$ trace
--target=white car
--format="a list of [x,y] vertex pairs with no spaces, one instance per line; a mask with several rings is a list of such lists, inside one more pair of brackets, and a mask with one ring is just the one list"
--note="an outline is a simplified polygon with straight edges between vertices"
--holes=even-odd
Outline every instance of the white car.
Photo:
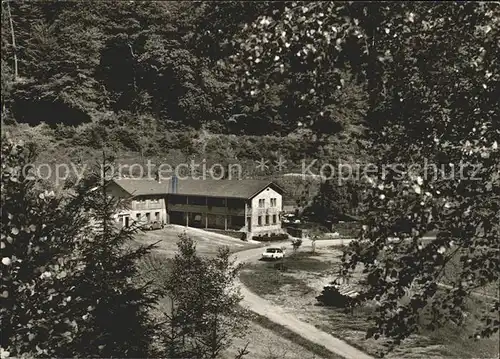
[[266,249],[262,254],[262,259],[265,260],[274,260],[281,259],[283,258],[285,254],[285,250],[281,248],[277,247],[269,247],[271,248],[266,248]]

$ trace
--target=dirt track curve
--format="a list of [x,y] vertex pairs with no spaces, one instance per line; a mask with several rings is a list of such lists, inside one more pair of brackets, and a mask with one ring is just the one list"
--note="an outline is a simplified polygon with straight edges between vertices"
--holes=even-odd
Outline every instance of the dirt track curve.
[[[308,340],[324,347],[330,351],[339,355],[347,359],[373,359],[373,357],[352,346],[340,339],[335,337],[330,334],[320,330],[312,325],[302,321],[297,318],[292,314],[286,312],[269,301],[262,298],[252,292],[240,282],[239,283],[243,299],[241,304],[246,308],[258,314],[266,317],[270,320],[285,327]],[[263,248],[257,248],[236,253],[232,257],[239,262],[249,262],[258,260],[262,252]],[[316,242],[316,248],[335,245],[347,244],[350,240],[322,240]],[[311,246],[311,241],[304,240],[302,247]],[[291,248],[289,244],[286,249]]]

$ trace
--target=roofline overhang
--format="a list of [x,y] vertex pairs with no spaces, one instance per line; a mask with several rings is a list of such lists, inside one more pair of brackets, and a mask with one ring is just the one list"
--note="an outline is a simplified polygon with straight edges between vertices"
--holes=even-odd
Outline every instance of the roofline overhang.
[[266,185],[261,187],[258,191],[255,192],[251,195],[247,197],[243,196],[217,196],[206,194],[202,195],[198,194],[192,194],[174,193],[168,192],[162,193],[158,193],[150,194],[152,193],[144,194],[138,194],[132,193],[127,190],[122,186],[114,179],[110,182],[114,183],[127,193],[133,198],[136,198],[140,196],[166,196],[170,195],[193,196],[203,197],[218,198],[230,198],[235,199],[250,200],[252,199],[266,188],[272,186],[276,188],[281,195],[286,191],[273,181],[269,181]]
[[282,188],[273,181],[269,181],[267,184],[253,194],[249,197],[246,199],[252,199],[266,188],[270,186],[273,186],[277,188],[279,193],[281,196],[284,192],[285,193],[284,189]]

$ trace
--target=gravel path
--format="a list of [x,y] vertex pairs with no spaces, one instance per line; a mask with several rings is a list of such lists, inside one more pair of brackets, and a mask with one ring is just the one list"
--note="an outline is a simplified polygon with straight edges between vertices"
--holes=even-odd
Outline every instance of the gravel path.
[[[332,352],[337,354],[347,359],[373,359],[373,357],[337,338],[325,332],[318,329],[312,325],[304,322],[298,319],[292,314],[286,312],[281,308],[253,293],[240,282],[239,283],[243,297],[242,305],[252,311],[261,315],[265,316],[272,321],[285,327],[306,339],[312,342],[323,346]],[[239,262],[249,262],[258,260],[262,252],[262,248],[257,248],[239,252],[232,256]],[[317,248],[334,245],[347,244],[350,240],[345,239],[343,240],[323,240],[315,242]],[[311,246],[311,240],[304,240],[302,247]],[[292,246],[287,245],[287,251]]]

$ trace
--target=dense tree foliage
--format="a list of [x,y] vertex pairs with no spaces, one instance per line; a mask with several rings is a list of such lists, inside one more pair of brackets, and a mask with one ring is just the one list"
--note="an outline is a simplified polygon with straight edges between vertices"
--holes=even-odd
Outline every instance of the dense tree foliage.
[[[313,206],[324,218],[356,213],[365,219],[364,244],[354,244],[345,252],[343,276],[362,263],[370,287],[363,296],[381,303],[370,336],[387,336],[399,342],[424,326],[436,327],[449,319],[460,323],[468,296],[478,288],[498,283],[498,263],[500,194],[499,159],[500,117],[498,103],[500,10],[497,2],[426,3],[422,2],[237,2],[209,3],[114,1],[106,2],[43,2],[11,1],[2,3],[2,121],[51,124],[35,137],[48,143],[56,137],[65,153],[67,147],[98,148],[106,146],[115,151],[131,150],[145,155],[171,153],[186,160],[194,155],[242,161],[287,154],[295,163],[309,154],[334,164],[370,160],[377,170],[360,173],[340,187],[335,179],[323,184]],[[477,336],[490,335],[498,330],[498,298],[490,307]],[[460,272],[450,289],[438,285],[448,263],[459,262]],[[430,231],[438,234],[432,243],[423,244],[421,238]],[[281,137],[253,137],[248,135],[273,135]],[[238,134],[238,137],[213,134]],[[66,125],[80,125],[69,130]]]
[[[112,1],[108,2],[67,2],[63,3],[45,2],[3,2],[2,6],[10,5],[11,13],[2,12],[2,33],[14,35],[17,49],[13,49],[11,36],[2,37],[2,58],[5,62],[1,80],[13,85],[11,108],[18,121],[75,124],[93,119],[96,112],[108,109],[140,112],[153,115],[164,122],[197,127],[204,123],[221,119],[222,113],[220,104],[224,85],[213,72],[205,59],[197,56],[189,46],[186,33],[193,31],[181,16],[187,5],[171,2],[133,2]],[[8,74],[12,73],[15,53],[18,61],[19,78],[9,82]],[[12,18],[13,24],[12,30],[9,25]]]
[[[351,155],[359,151],[359,143],[351,142],[364,130],[363,117],[368,109],[366,85],[353,67],[342,66],[340,71],[332,67],[324,77],[342,77],[346,89],[333,87],[310,104],[304,106],[299,88],[305,86],[327,68],[311,71],[283,82],[278,79],[270,80],[265,96],[256,97],[244,92],[238,84],[249,76],[226,61],[237,45],[242,29],[253,21],[264,11],[283,11],[288,3],[242,2],[206,3],[166,2],[37,2],[2,2],[2,96],[3,120],[36,124],[44,122],[55,128],[79,125],[76,129],[57,131],[56,139],[62,146],[77,146],[118,151],[128,150],[148,155],[162,151],[180,150],[186,156],[207,154],[196,149],[197,134],[190,134],[192,141],[177,140],[187,128],[211,132],[244,135],[293,135],[293,137],[280,139],[268,149],[268,141],[254,138],[234,141],[230,138],[223,140],[230,143],[230,160],[239,160],[238,152],[252,160],[288,152],[295,165],[312,149],[317,150],[320,157],[339,153]],[[307,112],[317,108],[320,103],[326,106],[323,117],[318,119]],[[123,123],[122,118],[132,119],[133,124]],[[297,63],[295,75],[302,71]],[[15,63],[19,73],[14,79]]]
[[[234,281],[240,267],[234,264],[227,248],[222,248],[214,258],[206,258],[198,255],[193,240],[181,235],[178,251],[170,266],[158,268],[162,283],[155,283],[138,271],[138,259],[144,259],[154,246],[143,247],[129,246],[138,226],[117,228],[113,216],[123,203],[106,192],[109,180],[102,180],[100,169],[107,173],[108,165],[103,164],[95,174],[68,188],[66,193],[57,194],[42,189],[31,173],[22,170],[33,161],[34,150],[28,145],[18,144],[4,138],[2,145],[2,220],[1,237],[2,257],[1,310],[2,332],[1,339],[2,357],[149,357],[153,355],[169,357],[219,358],[236,337],[243,335],[247,324],[243,310],[237,306],[241,299]],[[171,299],[172,309],[162,317],[154,317],[152,309],[157,307],[159,299],[165,296]]]
[[[387,32],[398,34],[386,42],[382,68],[388,100],[377,111],[387,119],[377,136],[375,143],[386,146],[378,162],[379,167],[389,163],[404,165],[404,172],[394,167],[383,176],[379,174],[373,179],[373,187],[369,189],[370,209],[366,216],[369,244],[366,248],[353,246],[346,254],[346,268],[362,262],[372,285],[365,297],[380,300],[381,304],[376,318],[377,326],[369,334],[393,337],[396,343],[418,330],[427,309],[432,313],[430,320],[424,320],[423,324],[434,328],[450,321],[461,323],[466,316],[467,298],[474,290],[490,285],[497,286],[499,279],[499,237],[500,190],[498,141],[500,130],[497,88],[500,77],[498,62],[499,9],[497,4],[469,3],[451,6],[444,4],[432,7],[422,4],[402,8],[401,20],[386,22]],[[486,312],[482,324],[477,330],[477,338],[494,334],[498,328],[498,298],[492,302],[485,299]],[[450,288],[438,287],[449,262],[460,259],[459,273]],[[435,240],[425,246],[419,239],[430,230],[437,232]],[[389,244],[388,237],[398,237],[402,242]],[[405,297],[410,287],[410,298]]]
[[[19,122],[75,125],[94,120],[109,109],[115,112],[130,111],[152,117],[170,130],[187,126],[195,128],[205,127],[217,132],[229,132],[251,134],[289,134],[304,124],[313,125],[313,135],[358,134],[363,128],[362,120],[367,110],[367,95],[363,80],[347,66],[328,66],[332,58],[325,59],[322,68],[303,72],[301,62],[291,61],[295,76],[260,81],[266,96],[255,97],[240,91],[239,81],[252,78],[248,73],[225,62],[238,42],[241,31],[263,11],[282,12],[287,3],[228,2],[224,3],[126,2],[32,2],[3,2],[2,18],[2,40],[2,86],[6,91],[1,101]],[[314,100],[304,102],[300,88],[307,87],[322,77],[327,90],[307,95]],[[254,63],[251,72],[266,70],[263,64]],[[15,63],[18,69],[18,76],[13,78]],[[332,84],[340,81],[344,84],[342,88]],[[342,64],[341,60],[332,63]]]
[[2,218],[1,227],[2,267],[2,308],[0,312],[2,325],[1,346],[3,350],[2,356],[23,357],[125,357],[144,357],[149,355],[150,338],[156,326],[147,313],[159,296],[149,285],[136,286],[136,260],[148,252],[151,248],[127,249],[123,245],[132,238],[136,228],[117,230],[112,217],[119,203],[105,193],[106,183],[102,183],[97,176],[86,180],[72,189],[70,195],[62,196],[40,189],[32,174],[26,172],[24,166],[31,164],[34,151],[28,146],[14,143],[4,138],[2,142]]
[[[421,316],[431,312],[432,319],[423,322],[433,328],[450,320],[463,321],[467,297],[477,288],[498,284],[498,268],[500,190],[498,141],[500,132],[498,105],[498,43],[500,16],[498,3],[371,3],[291,3],[281,11],[264,11],[239,39],[239,48],[232,58],[232,66],[246,73],[239,84],[249,95],[265,97],[269,83],[275,81],[302,81],[296,88],[306,114],[318,122],[326,113],[332,89],[345,87],[348,82],[342,75],[353,69],[364,81],[369,100],[366,123],[377,170],[364,177],[369,184],[365,187],[368,209],[365,214],[367,228],[362,245],[356,242],[345,253],[343,275],[362,263],[370,284],[364,298],[377,300],[380,304],[370,336],[392,338],[396,344],[419,329]],[[486,313],[477,337],[498,332],[498,300],[485,304],[492,310]],[[460,257],[460,273],[451,287],[446,289],[438,286],[446,264],[456,256]],[[420,240],[430,229],[437,232],[436,239],[426,246]],[[344,114],[339,118],[352,119],[360,107],[351,102],[352,106],[343,107],[354,115]],[[325,202],[332,191],[325,187],[318,203]],[[332,68],[338,73],[337,78],[327,76]],[[330,116],[329,123],[335,122],[336,116]],[[470,164],[460,172],[458,167]],[[338,101],[338,94],[331,100]]]
[[330,223],[348,219],[352,216],[356,216],[362,207],[362,186],[357,187],[355,182],[351,181],[339,184],[336,180],[330,180],[320,184],[319,192],[311,204],[307,209],[306,213],[308,212],[312,213],[312,217],[319,221],[330,222]]

